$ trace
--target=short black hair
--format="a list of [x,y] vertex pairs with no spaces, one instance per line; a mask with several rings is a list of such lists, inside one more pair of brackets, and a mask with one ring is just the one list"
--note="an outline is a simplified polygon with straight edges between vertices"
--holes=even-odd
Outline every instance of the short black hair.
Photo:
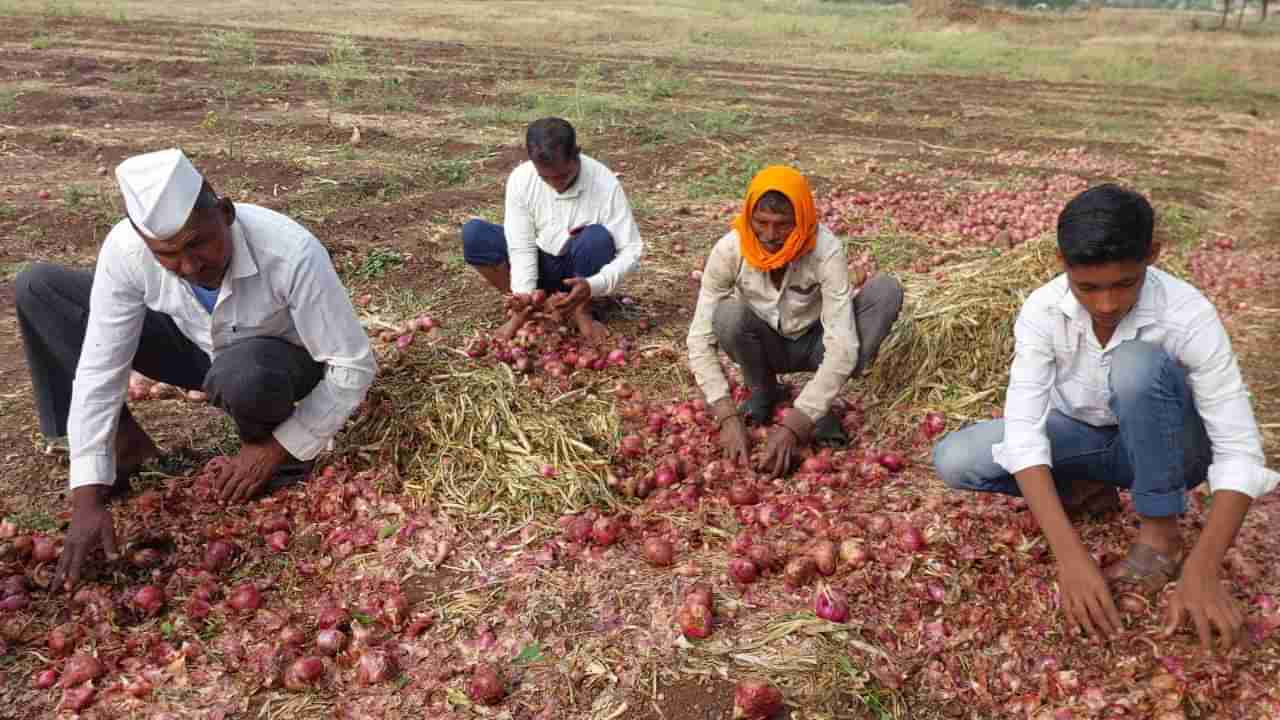
[[219,206],[220,202],[220,198],[216,193],[210,183],[206,180],[203,184],[193,206],[193,211],[213,209]]
[[1140,193],[1117,185],[1108,183],[1089,188],[1070,200],[1060,213],[1057,224],[1057,237],[1059,249],[1068,266],[1097,265],[1113,262],[1136,261],[1140,262],[1149,259],[1153,241],[1154,211],[1148,200]]
[[545,164],[569,161],[577,157],[580,150],[577,144],[575,130],[569,122],[560,118],[549,117],[536,120],[529,125],[526,132],[526,148],[530,159],[537,164]]
[[770,190],[763,194],[756,202],[754,208],[778,214],[794,213],[794,207],[789,198],[781,192],[776,190]]

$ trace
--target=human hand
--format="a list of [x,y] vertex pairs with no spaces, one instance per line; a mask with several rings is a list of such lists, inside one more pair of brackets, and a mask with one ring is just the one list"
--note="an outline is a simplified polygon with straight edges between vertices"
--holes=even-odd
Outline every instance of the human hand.
[[254,496],[272,476],[280,465],[288,457],[288,453],[273,436],[264,442],[258,443],[244,443],[240,451],[223,468],[214,482],[215,489],[222,502],[242,502]]
[[526,304],[514,310],[508,321],[501,326],[495,333],[495,338],[505,342],[510,342],[523,325],[527,322],[532,311],[532,307]]
[[1105,578],[1091,556],[1081,548],[1078,552],[1066,553],[1059,561],[1058,573],[1062,606],[1069,622],[1092,637],[1106,637],[1122,629],[1121,620]]
[[723,420],[719,430],[719,436],[723,457],[736,465],[743,467],[748,467],[750,463],[750,439],[743,419],[735,414]]
[[1207,563],[1194,563],[1187,562],[1170,598],[1162,636],[1168,638],[1178,630],[1189,616],[1196,629],[1203,650],[1210,653],[1213,649],[1213,631],[1219,635],[1219,650],[1226,652],[1233,648],[1242,636],[1244,627],[1244,618],[1238,607],[1222,584],[1217,567]]
[[799,457],[799,449],[801,444],[796,433],[785,425],[780,424],[775,426],[769,431],[766,441],[763,458],[758,469],[761,474],[771,478],[780,477],[788,473]]
[[564,280],[564,284],[569,288],[569,293],[556,293],[551,298],[550,303],[556,310],[567,311],[575,309],[589,301],[592,295],[590,284],[586,279],[575,277]]
[[78,584],[85,557],[100,545],[109,560],[116,560],[118,554],[112,515],[105,502],[105,490],[107,486],[90,485],[79,487],[72,491],[72,515],[52,584],[53,589],[61,588],[69,592]]

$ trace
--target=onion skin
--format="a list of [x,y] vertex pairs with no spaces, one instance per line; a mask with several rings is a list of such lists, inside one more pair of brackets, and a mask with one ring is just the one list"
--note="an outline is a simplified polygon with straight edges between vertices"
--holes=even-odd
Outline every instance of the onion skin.
[[835,589],[825,589],[818,592],[815,596],[815,614],[822,619],[837,623],[843,623],[848,620],[850,611],[846,596],[842,591]]
[[392,679],[398,671],[394,661],[389,654],[382,650],[376,649],[370,649],[363,652],[357,662],[356,680],[359,685],[366,686],[383,683]]
[[783,707],[783,700],[780,692],[766,682],[748,680],[739,682],[734,692],[734,705],[732,717],[736,720],[767,720],[775,715],[779,714]]
[[164,593],[158,586],[148,585],[139,589],[133,596],[131,600],[131,605],[146,617],[153,617],[159,613],[163,607],[165,599]]
[[803,556],[793,558],[787,563],[784,569],[785,584],[792,589],[804,586],[811,582],[817,570],[816,564],[812,557]]
[[839,554],[841,561],[851,568],[856,569],[865,565],[869,558],[869,554],[858,541],[851,539],[846,539],[839,545]]
[[31,685],[35,689],[48,689],[54,686],[58,679],[57,671],[53,669],[46,669],[37,673],[33,676]]
[[671,543],[667,540],[660,538],[650,538],[644,542],[643,553],[647,562],[656,567],[666,567],[672,565],[674,551]]
[[96,657],[85,654],[76,654],[67,660],[60,681],[60,687],[71,688],[96,679],[101,676],[105,671],[101,663]]
[[239,611],[248,611],[257,610],[261,605],[261,597],[260,593],[252,583],[243,583],[235,588],[227,598],[227,605],[233,609]]
[[924,549],[927,544],[923,535],[918,529],[910,525],[904,525],[898,532],[897,540],[900,548],[905,551],[911,553],[915,553]]
[[317,626],[321,629],[336,629],[340,630],[349,626],[351,618],[350,614],[345,608],[337,607],[328,607],[319,614],[317,621]]
[[773,553],[769,547],[763,544],[757,544],[748,547],[745,554],[746,558],[755,564],[759,572],[762,573],[776,569],[778,559]]
[[64,692],[62,706],[77,713],[83,710],[93,703],[96,693],[95,688],[89,684],[84,686],[69,688]]
[[810,552],[810,556],[814,561],[816,570],[823,576],[830,576],[835,572],[837,565],[838,550],[834,543],[830,541],[823,540],[815,543]]
[[317,651],[325,655],[334,656],[343,651],[347,645],[347,637],[342,631],[332,628],[320,630],[317,634],[315,644]]
[[215,573],[229,567],[239,553],[239,547],[232,543],[220,540],[214,540],[207,547],[202,565],[203,569]]
[[468,695],[472,701],[487,706],[499,705],[506,693],[502,681],[492,666],[483,663],[474,666],[468,686]]
[[728,571],[729,574],[735,582],[741,585],[748,585],[754,582],[758,577],[758,570],[755,563],[747,559],[741,558],[735,558],[729,562]]
[[760,501],[759,494],[752,485],[744,481],[740,481],[731,486],[729,493],[729,500],[731,505],[736,506],[748,506],[757,504]]
[[602,516],[596,519],[591,528],[591,537],[594,542],[602,546],[607,546],[611,545],[616,541],[621,530],[621,525],[615,518]]
[[312,656],[300,658],[292,662],[284,673],[284,685],[286,689],[297,692],[312,688],[323,676],[325,668],[324,663],[320,658]]

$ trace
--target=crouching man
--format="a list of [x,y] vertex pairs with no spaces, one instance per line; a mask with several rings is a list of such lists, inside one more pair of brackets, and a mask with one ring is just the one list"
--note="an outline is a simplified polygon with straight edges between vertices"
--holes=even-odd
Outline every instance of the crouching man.
[[[760,472],[776,477],[788,472],[803,448],[814,441],[838,445],[848,442],[838,418],[828,410],[849,379],[867,370],[899,314],[903,299],[902,285],[883,273],[870,278],[858,293],[852,292],[845,246],[830,230],[817,222],[813,196],[805,178],[791,167],[775,166],[763,170],[751,181],[741,214],[733,222],[732,229],[715,244],[704,268],[696,309],[687,339],[690,366],[718,425],[724,456],[745,468],[750,462],[750,441],[745,422],[767,423],[782,395],[777,373],[815,371],[792,407],[769,433]],[[717,347],[738,364],[751,395],[741,410],[735,406],[719,362]]]
[[234,418],[243,446],[214,483],[223,501],[243,501],[258,493],[278,472],[297,471],[324,449],[364,398],[377,370],[369,343],[323,245],[301,225],[271,210],[219,197],[179,149],[133,156],[117,166],[116,175],[128,215],[107,234],[93,273],[44,264],[31,266],[17,277],[17,311],[43,434],[50,439],[67,438],[70,450],[71,519],[54,584],[70,590],[78,580],[86,557],[100,545],[110,559],[118,553],[108,498],[127,490],[129,475],[159,450],[124,405],[131,369],[180,388],[206,391],[211,402]]

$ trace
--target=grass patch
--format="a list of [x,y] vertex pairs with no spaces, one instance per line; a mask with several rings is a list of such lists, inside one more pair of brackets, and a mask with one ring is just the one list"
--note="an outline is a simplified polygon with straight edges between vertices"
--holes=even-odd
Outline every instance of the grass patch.
[[372,94],[372,98],[363,104],[387,112],[395,113],[415,111],[418,106],[417,99],[411,91],[407,79],[398,76],[384,77],[381,83],[366,90],[364,94]]
[[437,161],[431,164],[430,171],[433,178],[443,185],[451,187],[466,184],[470,173],[470,163],[466,160],[458,158],[451,158]]
[[125,74],[112,80],[111,85],[113,89],[126,92],[142,92],[147,93],[156,91],[160,87],[161,83],[158,69],[150,66],[144,67],[133,66]]
[[205,55],[209,62],[216,65],[228,64],[237,62],[251,66],[256,66],[257,58],[256,38],[249,32],[234,30],[219,30],[205,33],[206,46]]
[[6,516],[7,520],[15,525],[21,530],[26,530],[40,532],[49,532],[55,530],[58,526],[57,520],[50,514],[41,510],[26,510]]
[[768,164],[753,154],[739,153],[733,160],[719,166],[714,173],[697,175],[689,182],[687,193],[690,198],[696,200],[735,198],[739,197],[744,193],[752,178]]
[[46,0],[44,8],[44,14],[49,17],[58,18],[67,18],[80,16],[81,12],[79,8],[73,0]]
[[12,280],[27,267],[31,263],[23,261],[24,262],[6,263],[0,263],[0,281],[8,282]]
[[651,62],[629,66],[623,76],[625,86],[628,93],[646,100],[655,101],[673,98],[688,87],[689,81],[686,76],[678,75],[667,69],[660,68]]
[[17,98],[20,93],[16,88],[5,88],[0,90],[0,113],[8,113],[17,110]]
[[327,51],[327,59],[323,75],[328,86],[331,103],[336,106],[348,105],[354,101],[357,84],[369,77],[368,64],[363,50],[355,40],[347,36],[341,36],[333,39]]
[[50,48],[53,43],[51,36],[45,33],[38,33],[33,36],[30,42],[31,49],[36,50],[42,50]]
[[367,281],[383,277],[389,269],[401,266],[405,262],[398,251],[382,248],[372,248],[352,271],[351,275],[358,280]]

